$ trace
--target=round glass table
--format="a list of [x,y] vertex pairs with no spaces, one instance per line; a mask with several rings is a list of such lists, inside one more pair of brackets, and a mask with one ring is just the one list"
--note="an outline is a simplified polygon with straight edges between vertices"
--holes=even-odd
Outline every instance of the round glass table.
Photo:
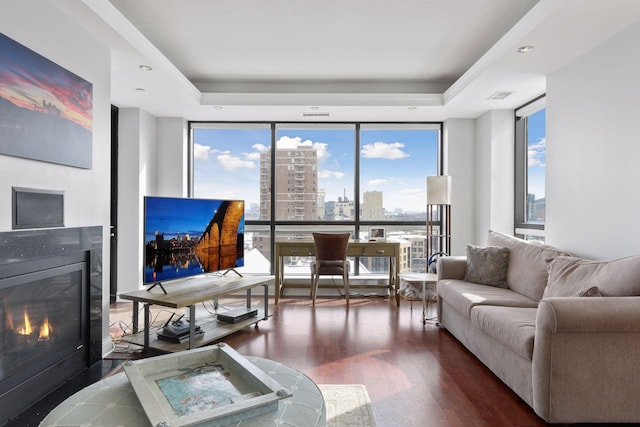
[[[40,425],[42,427],[65,426],[116,427],[148,426],[150,423],[125,373],[122,372],[97,382],[81,390],[68,398],[47,415]],[[321,427],[326,426],[326,407],[321,391],[311,379],[299,371],[275,361],[256,357],[244,356],[277,381],[293,395],[291,397],[280,400],[276,411],[249,418],[232,425],[239,427],[286,426],[317,426]],[[210,423],[200,424],[204,426],[214,424]]]

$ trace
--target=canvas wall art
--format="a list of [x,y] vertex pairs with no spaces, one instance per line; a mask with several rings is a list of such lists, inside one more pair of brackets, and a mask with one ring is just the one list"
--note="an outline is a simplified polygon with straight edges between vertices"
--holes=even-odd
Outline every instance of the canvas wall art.
[[93,85],[80,77],[6,36],[0,32],[0,154],[26,158],[88,169],[92,167]]

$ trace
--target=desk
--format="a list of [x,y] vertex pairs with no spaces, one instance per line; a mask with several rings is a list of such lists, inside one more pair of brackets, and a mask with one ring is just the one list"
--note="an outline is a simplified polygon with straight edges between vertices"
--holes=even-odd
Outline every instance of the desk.
[[[133,311],[132,326],[135,335],[122,340],[144,346],[145,351],[151,347],[167,352],[174,352],[205,345],[234,332],[248,325],[256,324],[261,320],[268,320],[268,285],[272,283],[274,276],[217,277],[194,277],[180,281],[175,281],[165,285],[166,295],[158,287],[151,291],[143,290],[120,294],[120,298],[133,301]],[[246,291],[246,305],[247,309],[251,308],[251,290],[259,285],[264,287],[264,308],[258,311],[258,315],[236,323],[228,323],[220,322],[215,319],[200,323],[204,335],[196,337],[195,330],[196,321],[195,310],[195,304],[208,300],[216,300],[220,297],[239,292]],[[188,342],[174,343],[149,337],[150,313],[149,309],[151,305],[158,305],[171,308],[189,308],[190,335]],[[141,338],[138,332],[138,315],[139,303],[144,304],[144,330]]]
[[[64,401],[45,417],[39,427],[70,426],[114,427],[119,426],[150,426],[149,421],[125,373],[123,372],[97,382],[81,390]],[[321,427],[326,425],[326,411],[324,399],[317,385],[304,374],[290,367],[272,360],[255,357],[244,356],[273,378],[292,394],[291,397],[280,400],[276,411],[244,420],[234,425],[238,427],[293,426]]]
[[[390,261],[389,276],[389,290],[396,298],[397,306],[400,303],[398,291],[399,281],[400,242],[382,241],[353,240],[349,242],[347,252],[347,257],[388,257]],[[278,304],[280,293],[285,284],[284,275],[284,257],[293,256],[311,257],[315,256],[314,251],[314,244],[313,240],[297,240],[284,240],[275,242],[275,303]]]

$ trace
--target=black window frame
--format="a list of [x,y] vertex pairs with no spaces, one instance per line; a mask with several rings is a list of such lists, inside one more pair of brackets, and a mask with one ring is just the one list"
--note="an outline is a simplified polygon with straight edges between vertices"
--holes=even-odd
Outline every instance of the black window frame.
[[527,192],[528,184],[528,116],[536,112],[546,108],[546,93],[514,109],[514,125],[515,129],[514,146],[514,223],[514,235],[520,237],[524,237],[523,230],[537,230],[536,236],[544,235],[545,223],[535,223],[527,221],[527,210],[528,196]]
[[[436,167],[438,175],[442,175],[444,170],[443,139],[444,122],[438,121],[410,122],[310,122],[274,121],[249,121],[245,122],[231,121],[205,121],[188,121],[188,197],[193,197],[194,187],[193,128],[199,124],[230,125],[266,125],[270,127],[271,133],[271,174],[276,172],[276,132],[278,125],[289,125],[293,124],[308,125],[354,125],[355,135],[354,146],[355,154],[354,177],[354,192],[355,220],[330,221],[324,220],[309,220],[305,221],[276,219],[275,207],[276,181],[272,176],[271,183],[270,219],[250,220],[245,220],[246,227],[257,226],[268,227],[271,237],[275,236],[278,226],[310,227],[324,225],[338,228],[348,226],[353,227],[356,236],[362,230],[374,226],[391,227],[398,226],[422,226],[426,227],[425,221],[361,220],[359,212],[360,202],[360,131],[362,125],[382,125],[415,127],[420,125],[434,126],[438,133]],[[271,274],[274,274],[275,239],[271,238]],[[433,226],[441,226],[441,220],[433,221]],[[360,274],[356,270],[356,275]]]

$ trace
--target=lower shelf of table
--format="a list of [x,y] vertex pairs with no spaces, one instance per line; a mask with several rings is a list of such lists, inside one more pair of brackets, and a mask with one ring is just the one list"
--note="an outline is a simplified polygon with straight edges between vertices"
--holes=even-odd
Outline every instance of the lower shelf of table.
[[[204,334],[195,339],[195,347],[200,347],[212,343],[245,327],[255,324],[265,319],[264,313],[264,309],[258,309],[258,315],[235,323],[230,323],[222,322],[212,318],[200,318],[196,319],[196,324],[200,326]],[[189,342],[175,343],[163,340],[157,339],[157,331],[150,331],[149,338],[149,348],[170,353],[189,349]],[[122,340],[129,343],[144,346],[144,332],[140,332],[136,334],[123,337]]]

